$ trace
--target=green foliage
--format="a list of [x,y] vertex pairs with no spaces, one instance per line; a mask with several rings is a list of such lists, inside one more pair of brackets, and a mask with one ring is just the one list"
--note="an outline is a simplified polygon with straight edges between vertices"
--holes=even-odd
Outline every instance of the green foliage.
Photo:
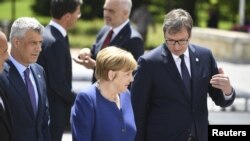
[[[82,9],[82,15],[83,19],[79,20],[75,28],[70,30],[69,33],[70,43],[72,47],[80,47],[78,48],[87,47],[91,47],[95,40],[96,35],[99,29],[103,26],[103,22],[102,18],[95,18],[98,17],[102,17],[102,9],[104,0],[83,0],[84,2]],[[146,49],[150,49],[155,47],[164,42],[162,28],[163,17],[170,9],[180,7],[179,3],[184,2],[180,0],[165,0],[167,1],[160,0],[156,0],[152,1],[148,0],[133,0],[133,10],[137,7],[142,3],[149,3],[149,9],[154,16],[156,22],[157,22],[156,30],[155,33],[151,27],[150,27],[147,39]],[[41,14],[34,13],[32,10],[32,6],[37,8],[39,7],[43,10],[49,12],[49,8],[44,8],[49,6],[50,0],[16,0],[16,7],[15,18],[26,16],[32,16],[37,18],[44,26],[48,24],[50,17],[48,16],[41,16]],[[227,0],[217,0],[220,12],[220,17],[219,28],[228,30],[237,22],[238,14],[238,0],[230,0],[230,2]],[[196,0],[196,12],[198,24],[197,25],[201,27],[206,27],[206,22],[208,18],[208,13],[207,11],[210,5],[209,0]],[[11,21],[12,17],[11,8],[12,10],[11,4],[12,0],[1,0],[0,8],[2,12],[0,12],[0,21],[5,20]],[[250,1],[246,1],[246,17],[250,18]],[[189,2],[191,0],[186,0]],[[40,4],[44,3],[45,5]]]
[[69,30],[69,35],[71,47],[75,47],[80,48],[85,47],[90,48],[94,42],[96,37],[96,35],[99,30],[103,25],[103,20],[99,19],[95,19],[90,21],[82,20],[78,21],[76,27],[73,29]]
[[40,15],[47,16],[51,15],[50,14],[50,1],[52,0],[34,0],[36,1],[32,6],[32,10],[36,13]]
[[81,10],[83,14],[82,13],[82,18],[85,19],[90,19],[101,18],[103,14],[103,8],[104,0],[83,0],[84,2],[84,3]]
[[[0,16],[0,20],[10,20],[15,19],[19,17],[26,16],[34,16],[36,15],[32,12],[31,5],[33,4],[33,0],[15,0],[15,4],[12,4],[13,1],[11,0],[6,0],[0,4],[0,10],[1,8]],[[14,11],[12,11],[13,5],[15,5],[15,13],[11,13]],[[12,17],[13,14],[16,17]]]
[[164,35],[162,27],[162,23],[157,23],[156,26],[156,30],[155,30],[151,27],[150,26],[149,31],[147,37],[146,47],[147,51],[148,49],[152,49],[156,47],[165,42],[164,39]]

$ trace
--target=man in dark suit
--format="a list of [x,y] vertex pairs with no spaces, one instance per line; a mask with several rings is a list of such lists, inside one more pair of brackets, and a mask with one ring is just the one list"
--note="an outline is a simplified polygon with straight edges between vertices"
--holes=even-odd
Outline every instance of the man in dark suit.
[[35,141],[49,141],[49,130],[48,126],[49,122],[49,117],[46,86],[45,81],[45,76],[43,68],[39,65],[35,63],[38,57],[41,50],[42,36],[42,31],[44,27],[39,23],[36,19],[28,17],[22,17],[15,20],[11,28],[10,35],[11,48],[10,57],[4,67],[4,70],[0,77],[4,91],[6,91],[11,113],[13,126],[12,131],[12,140],[17,141],[26,141],[30,140]]
[[215,104],[224,107],[231,105],[233,102],[235,97],[235,93],[227,76],[223,74],[223,70],[220,68],[218,69],[214,58],[210,50],[205,48],[194,45],[189,43],[193,22],[189,13],[181,9],[174,9],[165,16],[163,27],[165,43],[161,45],[139,58],[138,63],[139,66],[135,74],[134,81],[131,88],[132,103],[134,111],[137,131],[136,141],[208,141],[208,120],[207,97],[207,93],[211,97]]
[[[132,4],[131,0],[106,0],[104,5],[103,8],[104,20],[106,24],[99,32],[97,35],[96,40],[94,44],[91,49],[91,50],[87,48],[83,48],[80,52],[80,53],[79,57],[74,59],[77,63],[84,65],[86,68],[90,69],[94,69],[95,67],[95,60],[98,52],[103,48],[109,46],[116,46],[128,51],[132,53],[132,54],[136,60],[144,53],[144,45],[143,40],[141,36],[136,30],[131,27],[129,19],[130,11],[131,13]],[[106,43],[106,39],[108,35],[111,35],[109,40],[111,41],[107,42]],[[93,77],[93,82],[97,81],[96,80],[94,76]],[[108,33],[112,30],[112,35]]]
[[51,0],[51,12],[52,19],[45,29],[43,36],[42,51],[38,59],[38,63],[44,67],[46,73],[47,79],[48,96],[50,108],[49,108],[51,120],[50,123],[50,129],[51,137],[52,141],[61,141],[64,130],[67,124],[69,128],[70,109],[75,99],[76,94],[72,90],[72,61],[70,51],[70,46],[68,41],[67,30],[75,26],[76,22],[80,18],[81,14],[80,7],[82,3],[82,0]]
[[[3,141],[10,141],[11,139],[11,119],[8,102],[7,101],[5,92],[3,90],[1,84],[0,87],[0,140]],[[8,52],[8,48],[7,39],[4,33],[0,31],[0,73],[2,73],[4,68],[4,63],[7,59],[9,55]]]

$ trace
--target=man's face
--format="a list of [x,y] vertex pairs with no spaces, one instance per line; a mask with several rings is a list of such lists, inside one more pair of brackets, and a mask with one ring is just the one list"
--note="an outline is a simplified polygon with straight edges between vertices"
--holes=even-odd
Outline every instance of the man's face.
[[67,16],[68,19],[67,22],[68,20],[67,25],[67,29],[71,29],[71,28],[75,27],[77,21],[81,16],[81,14],[80,5],[78,6],[77,7],[76,11],[72,13],[68,13]]
[[14,41],[15,46],[16,50],[15,58],[17,61],[25,66],[27,66],[32,63],[34,63],[36,62],[41,51],[42,37],[40,33],[31,30],[26,32],[23,38],[16,38]]
[[167,32],[166,31],[165,36],[166,44],[171,53],[172,53],[178,56],[182,55],[186,50],[188,47],[189,37],[190,37],[186,29],[185,28],[181,28],[183,29],[178,32],[174,34],[170,34]]
[[114,0],[106,0],[103,8],[104,20],[106,24],[106,25],[110,26],[114,28],[120,25],[128,19],[128,13],[119,2],[120,1]]
[[2,34],[0,34],[0,73],[2,73],[4,66],[4,62],[8,59],[9,55],[8,50],[8,46],[6,36]]

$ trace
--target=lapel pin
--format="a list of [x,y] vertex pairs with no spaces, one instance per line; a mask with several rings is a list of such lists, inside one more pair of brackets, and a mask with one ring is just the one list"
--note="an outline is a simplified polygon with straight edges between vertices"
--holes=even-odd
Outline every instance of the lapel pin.
[[199,58],[196,58],[195,61],[198,62],[199,62]]
[[38,78],[41,78],[41,76],[42,75],[38,74]]

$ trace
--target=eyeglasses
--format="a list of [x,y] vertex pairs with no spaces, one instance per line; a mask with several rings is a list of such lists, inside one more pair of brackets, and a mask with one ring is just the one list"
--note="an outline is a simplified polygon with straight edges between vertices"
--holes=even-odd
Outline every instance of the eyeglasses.
[[171,45],[176,45],[174,44],[178,43],[178,45],[186,45],[188,43],[189,39],[185,40],[166,40],[166,44]]

